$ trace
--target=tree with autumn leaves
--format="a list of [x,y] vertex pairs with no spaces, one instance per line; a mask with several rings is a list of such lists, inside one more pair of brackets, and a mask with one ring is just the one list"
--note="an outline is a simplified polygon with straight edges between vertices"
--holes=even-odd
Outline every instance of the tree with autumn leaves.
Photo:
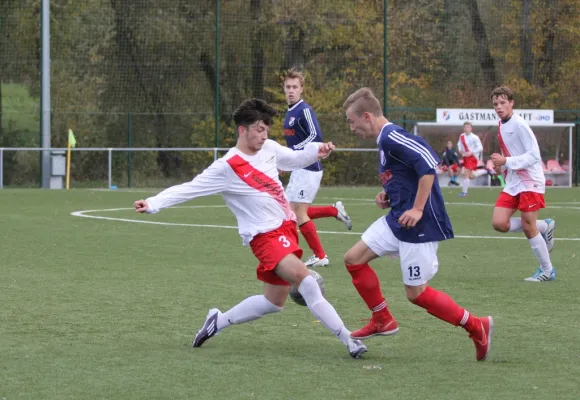
[[[383,22],[383,0],[229,0],[220,2],[220,21],[216,28],[216,0],[84,0],[51,0],[53,144],[64,145],[67,129],[72,126],[84,146],[127,147],[128,129],[132,130],[131,144],[140,147],[214,147],[215,103],[219,103],[219,146],[229,146],[234,140],[231,115],[236,105],[249,96],[262,97],[284,111],[281,75],[284,70],[295,65],[308,73],[306,96],[319,115],[327,139],[339,142],[342,147],[362,145],[348,133],[340,105],[349,93],[361,86],[370,86],[383,98],[383,38],[386,25],[388,38],[388,107],[408,107],[408,118],[418,115],[412,108],[460,107],[489,107],[489,90],[502,82],[515,88],[521,108],[579,109],[580,31],[578,2],[574,0],[388,0],[388,22]],[[0,4],[0,94],[4,84],[21,85],[37,100],[39,93],[40,0],[3,0]],[[190,174],[204,167],[208,155],[189,155],[161,152],[140,155],[133,161],[146,173],[154,168],[161,177]],[[0,104],[0,146],[13,143],[9,120],[20,117],[3,113],[2,105],[11,102],[5,93]],[[77,171],[102,163],[102,155],[88,154],[77,160]],[[219,65],[216,69],[216,29],[220,29]],[[363,155],[354,155],[345,163],[367,162]],[[332,183],[361,179],[356,176],[339,176]],[[94,178],[103,174],[98,170],[84,175]]]

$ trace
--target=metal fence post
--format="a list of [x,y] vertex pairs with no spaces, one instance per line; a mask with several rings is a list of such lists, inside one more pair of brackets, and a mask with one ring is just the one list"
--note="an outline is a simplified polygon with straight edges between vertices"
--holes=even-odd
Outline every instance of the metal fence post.
[[[132,185],[132,152],[128,150],[127,155],[127,183],[129,189]],[[127,147],[130,148],[133,146],[132,122],[132,114],[130,111],[128,114],[128,128]]]
[[109,148],[108,151],[108,189],[111,189],[112,185],[112,148]]
[[216,87],[215,90],[216,92],[214,109],[215,115],[215,121],[214,146],[217,147],[219,146],[219,139],[220,117],[220,72],[220,29],[221,31],[220,22],[220,0],[216,0],[215,19],[215,49],[216,53],[215,68],[215,83]]
[[575,122],[576,136],[575,134],[576,138],[575,171],[575,176],[574,183],[577,187],[580,183],[580,115],[578,115]]
[[384,115],[387,116],[388,114],[388,83],[389,85],[388,76],[388,1],[384,0],[383,3],[384,10],[383,17],[383,26],[384,24],[383,33],[383,96],[383,105]]
[[3,187],[3,156],[4,148],[0,148],[0,189],[4,188]]

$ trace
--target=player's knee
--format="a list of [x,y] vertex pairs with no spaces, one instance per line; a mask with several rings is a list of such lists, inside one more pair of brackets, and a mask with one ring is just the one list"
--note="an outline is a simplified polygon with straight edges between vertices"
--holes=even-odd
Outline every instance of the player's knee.
[[493,229],[499,232],[505,233],[509,231],[510,225],[509,226],[509,221],[497,220],[493,220],[492,223]]
[[354,251],[351,249],[344,254],[344,263],[346,266],[359,264],[358,263],[358,258]]
[[416,304],[417,299],[424,291],[426,287],[426,285],[414,286],[405,285],[405,290],[407,299],[411,302],[411,303]]
[[299,287],[302,282],[309,274],[308,268],[304,265],[304,268],[301,268],[297,269],[293,272],[289,278],[289,282],[294,286]]

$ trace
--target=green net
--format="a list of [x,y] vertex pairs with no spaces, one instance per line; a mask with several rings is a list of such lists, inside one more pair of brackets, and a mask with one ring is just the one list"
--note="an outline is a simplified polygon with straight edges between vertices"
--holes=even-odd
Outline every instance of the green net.
[[[373,142],[360,142],[349,133],[341,107],[348,94],[362,86],[371,87],[387,108],[389,118],[411,130],[416,121],[435,119],[435,107],[489,107],[489,91],[498,83],[510,84],[517,92],[518,107],[572,110],[555,115],[567,121],[580,120],[579,80],[580,52],[579,4],[574,0],[470,0],[463,2],[447,0],[365,0],[296,0],[291,2],[262,0],[202,0],[194,2],[182,0],[89,0],[83,1],[51,0],[52,146],[65,146],[68,128],[74,129],[79,147],[230,147],[235,141],[231,115],[236,106],[248,97],[262,97],[284,113],[285,106],[280,75],[289,67],[297,67],[307,74],[305,97],[318,114],[324,137],[342,147],[373,147]],[[3,0],[0,4],[0,30],[1,146],[39,146],[40,0]],[[165,150],[131,156],[115,153],[114,174],[122,182],[170,181],[188,178],[212,161],[198,154]],[[373,183],[374,168],[373,153],[343,153],[327,161],[329,174],[325,184]],[[96,178],[93,170],[107,170],[101,155],[91,152],[76,152],[73,161],[73,185],[89,184]],[[29,170],[38,154],[25,157],[4,156],[4,182],[24,182],[39,176],[34,173],[18,176],[20,170]],[[275,139],[282,140],[281,117],[272,132]],[[388,57],[383,57],[386,37]],[[384,3],[388,6],[386,21]]]

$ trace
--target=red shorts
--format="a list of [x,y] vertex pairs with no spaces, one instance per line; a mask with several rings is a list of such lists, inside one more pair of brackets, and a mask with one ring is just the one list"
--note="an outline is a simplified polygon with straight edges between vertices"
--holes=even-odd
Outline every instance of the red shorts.
[[534,192],[522,192],[514,196],[509,195],[508,193],[502,192],[496,202],[495,206],[498,207],[512,209],[516,209],[522,212],[530,212],[539,210],[546,207],[543,194]]
[[452,172],[456,172],[458,169],[459,168],[457,164],[452,164],[451,166],[443,165],[441,168],[442,171],[444,172],[448,172],[450,169]]
[[298,245],[298,233],[295,221],[285,221],[279,228],[273,231],[256,235],[250,243],[250,246],[259,263],[257,267],[257,279],[266,283],[277,285],[290,286],[290,284],[276,275],[274,270],[280,261],[289,254],[295,254],[298,258],[302,257],[303,252]]
[[473,156],[463,157],[463,167],[470,170],[474,171],[477,169],[478,163],[478,159],[475,157]]

